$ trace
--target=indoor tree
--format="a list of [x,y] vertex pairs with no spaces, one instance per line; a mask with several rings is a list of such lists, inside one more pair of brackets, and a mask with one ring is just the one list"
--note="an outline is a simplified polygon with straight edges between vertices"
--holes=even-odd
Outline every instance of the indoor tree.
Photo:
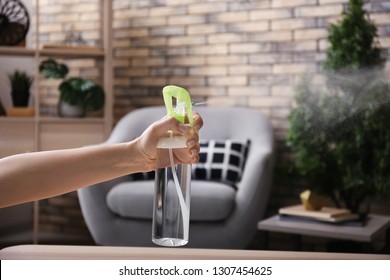
[[337,207],[345,207],[359,213],[361,204],[367,199],[379,193],[390,194],[390,131],[389,127],[390,111],[390,86],[386,83],[383,68],[385,60],[382,56],[378,41],[377,29],[364,10],[362,0],[349,0],[348,6],[339,22],[329,27],[328,47],[324,64],[324,74],[326,78],[326,86],[321,89],[313,87],[308,78],[304,79],[296,89],[295,105],[290,116],[290,127],[287,137],[287,143],[293,153],[293,168],[305,178],[313,191],[329,196]]

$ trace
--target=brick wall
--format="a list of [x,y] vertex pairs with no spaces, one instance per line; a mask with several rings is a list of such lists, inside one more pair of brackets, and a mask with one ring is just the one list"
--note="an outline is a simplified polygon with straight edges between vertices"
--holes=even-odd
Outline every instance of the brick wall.
[[[318,74],[321,70],[321,63],[325,57],[324,52],[327,46],[327,26],[338,20],[348,0],[165,0],[114,0],[113,44],[114,48],[114,75],[115,97],[114,112],[116,120],[135,108],[152,105],[162,105],[161,88],[167,84],[176,84],[187,88],[195,101],[206,101],[213,106],[245,106],[259,109],[267,115],[273,122],[278,140],[283,137],[288,126],[286,119],[291,107],[294,85],[303,74]],[[66,32],[72,29],[76,32],[80,32],[88,45],[100,45],[102,38],[100,29],[102,25],[100,3],[106,0],[86,0],[81,2],[74,0],[40,0],[40,38],[41,44],[60,44],[64,40]],[[366,9],[379,28],[380,42],[382,47],[390,49],[390,0],[366,1]],[[68,75],[79,75],[99,80],[99,66],[97,61],[78,60],[69,62],[72,72]],[[42,84],[41,95],[49,97],[43,101],[53,105],[57,98],[55,90],[47,90],[49,86],[54,87],[50,81],[46,81]]]
[[[268,116],[272,122],[278,143],[278,161],[284,156],[283,139],[288,128],[287,116],[290,112],[295,85],[304,74],[311,74],[319,84],[324,80],[321,74],[321,64],[324,60],[327,46],[327,27],[338,20],[348,0],[260,0],[256,1],[244,0],[240,1],[218,0],[168,0],[154,1],[115,1],[114,14],[115,116],[118,119],[133,108],[162,104],[161,89],[165,84],[177,84],[188,89],[195,101],[207,101],[210,106],[244,106],[258,109]],[[366,9],[378,28],[381,46],[390,50],[390,1],[366,1]],[[299,191],[275,185],[269,209],[270,213],[274,212],[282,205],[287,205],[298,201]],[[382,202],[374,207],[377,212],[390,213],[388,207]],[[389,62],[386,70],[390,70]]]
[[[151,1],[114,1],[114,14],[115,118],[119,118],[127,112],[138,106],[161,105],[161,88],[167,84],[176,84],[187,88],[195,100],[205,101],[214,106],[245,106],[259,109],[271,118],[278,140],[283,137],[288,126],[286,118],[290,110],[294,85],[303,74],[314,74],[319,73],[327,44],[327,26],[337,20],[347,1],[337,0],[261,0],[255,1],[245,0],[239,1],[217,0],[211,1],[188,0],[182,1],[177,0]],[[373,1],[367,3],[367,10],[378,25],[381,36],[380,40],[383,47],[390,48],[390,12],[389,1]]]
[[[113,34],[114,58],[114,116],[116,120],[135,108],[162,104],[161,91],[162,87],[168,84],[176,84],[187,88],[195,101],[207,101],[210,106],[244,106],[258,109],[269,117],[274,127],[277,139],[281,143],[288,127],[287,117],[292,105],[293,87],[303,74],[311,74],[320,80],[321,63],[325,58],[327,26],[337,21],[348,0],[131,0],[114,0],[113,4],[114,10]],[[79,1],[65,0],[44,1],[43,10],[47,16],[47,32],[41,36],[49,41],[61,40],[63,33],[63,26],[73,22],[83,33],[90,44],[99,44],[100,38],[95,30],[99,26],[98,11],[93,1],[83,1],[82,8],[71,8]],[[366,9],[378,27],[381,46],[390,50],[390,0],[366,1]],[[274,212],[279,206],[294,203],[297,199],[298,191],[276,185],[273,190],[269,213]],[[381,201],[376,207],[377,212],[390,213],[385,201]],[[67,16],[71,9],[77,16]],[[278,155],[283,155],[283,149],[278,149]],[[80,23],[80,19],[86,19],[87,23]],[[390,70],[389,62],[386,69]]]
[[45,233],[49,232],[53,233],[48,239],[47,235],[39,237],[39,242],[57,241],[62,239],[65,237],[57,238],[56,234],[60,235],[71,236],[71,241],[75,242],[79,240],[84,242],[92,239],[85,224],[80,208],[76,192],[72,192],[64,195],[55,197],[40,201],[39,206],[40,215],[39,216],[39,231]]

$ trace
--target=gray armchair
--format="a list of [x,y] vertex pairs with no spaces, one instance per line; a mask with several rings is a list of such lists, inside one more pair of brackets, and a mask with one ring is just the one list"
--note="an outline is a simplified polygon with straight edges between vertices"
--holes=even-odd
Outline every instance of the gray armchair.
[[[192,180],[189,242],[185,247],[208,248],[244,249],[255,236],[257,223],[264,215],[270,193],[273,165],[273,133],[270,123],[265,116],[256,110],[245,108],[222,108],[200,107],[195,109],[202,115],[205,124],[200,133],[201,139],[222,139],[250,140],[250,145],[246,158],[245,167],[239,182],[233,187],[225,183],[212,180]],[[151,240],[154,184],[153,180],[134,181],[130,175],[116,179],[80,189],[78,193],[82,211],[87,225],[96,243],[100,245],[117,246],[154,246]],[[116,143],[129,141],[139,136],[147,126],[165,115],[165,107],[150,107],[133,111],[122,118],[113,131],[106,143]]]

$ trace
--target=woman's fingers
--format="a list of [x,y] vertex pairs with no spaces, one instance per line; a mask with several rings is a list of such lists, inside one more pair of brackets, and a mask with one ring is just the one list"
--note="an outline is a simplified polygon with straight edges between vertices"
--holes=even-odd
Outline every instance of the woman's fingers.
[[[199,154],[200,148],[198,131],[202,128],[203,124],[203,119],[198,113],[194,112],[194,124],[192,128],[190,124],[183,124],[174,118],[170,117],[165,117],[153,125],[155,129],[154,131],[155,135],[158,135],[158,138],[163,137],[167,137],[167,131],[172,131],[174,135],[184,135],[186,140],[187,150],[186,155],[180,153],[176,155],[179,161],[195,163],[199,161]],[[186,158],[181,158],[184,156]]]
[[200,117],[199,113],[195,112],[193,113],[194,123],[194,129],[198,132],[203,126],[203,120],[201,116]]

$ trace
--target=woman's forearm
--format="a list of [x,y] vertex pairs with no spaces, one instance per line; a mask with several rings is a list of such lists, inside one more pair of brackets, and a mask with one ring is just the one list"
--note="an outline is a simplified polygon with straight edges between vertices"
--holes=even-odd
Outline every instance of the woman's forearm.
[[181,135],[186,138],[187,148],[186,153],[180,152],[180,157],[174,157],[179,159],[178,163],[182,162],[189,163],[196,163],[199,159],[198,154],[200,149],[198,131],[203,125],[202,117],[194,113],[194,127],[185,126],[175,119],[166,117],[152,124],[144,131],[140,137],[130,142],[115,144],[106,144],[74,149],[30,153],[22,154],[0,159],[0,208],[25,202],[42,199],[66,193],[89,185],[119,177],[130,173],[150,171],[156,167],[156,158],[158,141],[163,137],[167,137],[169,131]]
[[149,168],[145,158],[136,146],[137,140],[127,143],[93,146],[84,148],[52,151],[22,154],[0,159],[0,207],[7,206],[40,199],[62,194],[68,192],[73,191],[81,187],[104,181],[131,173],[141,171]]

